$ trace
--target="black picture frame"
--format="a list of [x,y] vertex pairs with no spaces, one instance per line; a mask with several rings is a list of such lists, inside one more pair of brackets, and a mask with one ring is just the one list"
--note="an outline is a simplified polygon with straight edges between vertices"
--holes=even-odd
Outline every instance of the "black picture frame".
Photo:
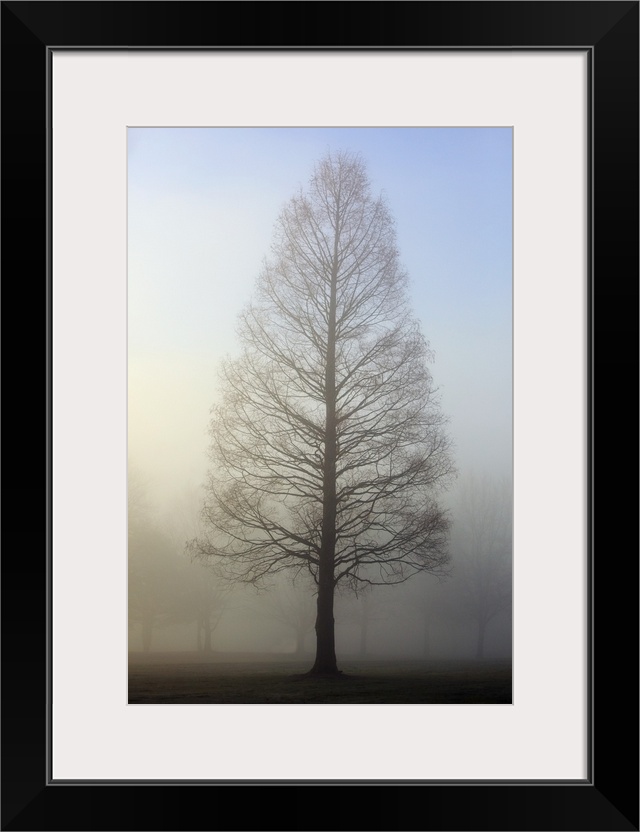
[[[272,829],[277,830],[638,830],[638,562],[636,465],[626,476],[629,460],[637,460],[638,302],[638,2],[476,2],[2,2],[2,253],[5,326],[4,490],[2,581],[2,830]],[[97,49],[128,48],[324,48],[585,49],[589,53],[591,109],[589,207],[591,230],[589,273],[589,498],[590,690],[589,773],[585,782],[519,782],[375,783],[344,781],[216,784],[172,782],[55,783],[48,780],[50,685],[51,392],[49,152],[50,118],[49,62],[53,47]]]

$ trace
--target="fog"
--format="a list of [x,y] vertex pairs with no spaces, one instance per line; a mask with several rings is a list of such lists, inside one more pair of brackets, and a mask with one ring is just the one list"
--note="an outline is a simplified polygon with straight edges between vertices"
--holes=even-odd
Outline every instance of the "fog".
[[128,543],[129,649],[132,654],[182,652],[207,657],[314,658],[315,587],[306,574],[278,573],[264,590],[223,581],[210,563],[190,557],[184,546],[201,533],[201,511],[207,474],[210,410],[220,397],[218,370],[223,356],[236,353],[235,322],[242,307],[251,298],[263,258],[269,254],[275,221],[285,202],[308,180],[314,164],[328,149],[347,148],[363,155],[375,194],[383,191],[395,219],[399,255],[409,274],[412,305],[435,357],[431,367],[454,450],[457,478],[440,498],[451,518],[447,575],[418,574],[398,586],[376,586],[354,593],[340,588],[335,598],[336,648],[339,659],[426,659],[511,657],[512,645],[512,235],[511,131],[506,129],[372,129],[129,129],[128,379],[129,535]]
[[[338,592],[335,605],[336,648],[340,658],[377,659],[411,658],[419,659],[511,657],[512,644],[512,609],[511,480],[494,481],[470,476],[458,484],[452,496],[451,566],[448,576],[416,575],[400,586],[376,586],[355,595],[347,590]],[[249,658],[291,657],[312,659],[314,651],[315,587],[303,574],[294,580],[281,575],[260,591],[249,585],[230,585],[216,578],[212,569],[189,558],[184,552],[184,541],[197,534],[198,494],[192,491],[170,511],[161,514],[146,505],[142,510],[134,505],[129,508],[129,651],[189,651],[212,657],[218,654],[244,654]],[[137,490],[138,475],[132,472],[133,492]]]

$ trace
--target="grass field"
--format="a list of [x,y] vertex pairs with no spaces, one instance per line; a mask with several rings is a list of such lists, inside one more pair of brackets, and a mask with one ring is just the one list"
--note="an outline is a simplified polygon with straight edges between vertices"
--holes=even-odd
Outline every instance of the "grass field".
[[283,656],[259,657],[246,655],[214,654],[206,659],[197,653],[152,653],[129,655],[129,704],[474,704],[510,704],[512,700],[511,660],[339,660],[343,676],[329,679],[302,676],[312,666],[312,660],[297,661]]

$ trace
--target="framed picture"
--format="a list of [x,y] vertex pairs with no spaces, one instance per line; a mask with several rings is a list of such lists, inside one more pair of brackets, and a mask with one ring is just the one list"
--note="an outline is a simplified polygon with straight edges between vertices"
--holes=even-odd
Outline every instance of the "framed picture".
[[[133,127],[128,127],[128,622],[130,704],[504,704],[512,702],[512,279],[513,129],[509,127]],[[325,248],[308,245],[309,236],[330,240],[336,214],[347,213],[359,244],[345,230],[335,238],[336,392],[330,399],[336,412],[336,527],[331,584],[320,594],[324,564],[315,508],[322,503],[326,466],[325,346],[328,316]],[[236,508],[219,515],[214,491],[238,488],[239,464],[246,487],[242,522]],[[246,356],[225,363],[239,318]],[[277,219],[283,196],[313,175],[304,197],[293,196]],[[278,221],[273,265],[262,266],[273,222]],[[325,203],[326,188],[336,193],[354,188],[352,202]],[[332,609],[333,626],[315,628],[317,610]],[[209,465],[209,439],[219,443],[219,462]],[[350,302],[357,276],[369,287]],[[211,420],[212,402],[220,402],[223,389],[226,403]],[[300,380],[292,389],[288,375],[293,364]],[[222,363],[229,375],[227,387],[216,373]],[[276,517],[280,532],[263,537]],[[203,523],[203,502],[216,513]],[[251,369],[257,359],[262,366],[258,380]],[[291,250],[298,259],[290,281]],[[262,74],[275,68],[267,55]]]
[[[34,555],[3,558],[4,777],[2,823],[5,829],[353,828],[370,829],[638,829],[637,706],[637,557],[617,558],[638,547],[623,518],[636,517],[637,501],[620,476],[621,450],[611,454],[611,436],[637,436],[637,396],[630,397],[613,367],[629,368],[637,380],[638,136],[638,3],[438,3],[294,4],[2,3],[6,306],[11,309],[38,309],[46,326],[47,386],[29,410],[47,413],[46,446],[28,436],[37,463],[46,460],[46,521]],[[512,704],[295,706],[233,705],[128,705],[126,684],[127,218],[127,128],[344,128],[504,128],[513,133],[514,403],[514,659]],[[10,473],[19,503],[33,505],[33,466],[17,452]],[[8,410],[9,435],[27,438],[22,407]],[[23,401],[25,362],[15,362],[15,395]],[[25,218],[41,244],[21,241]],[[623,634],[627,665],[610,648]],[[632,746],[629,765],[619,751],[621,739]]]

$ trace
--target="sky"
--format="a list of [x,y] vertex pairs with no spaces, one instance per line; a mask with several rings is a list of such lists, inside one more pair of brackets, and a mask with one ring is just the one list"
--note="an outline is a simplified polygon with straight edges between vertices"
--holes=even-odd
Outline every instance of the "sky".
[[359,152],[366,166],[373,196],[383,193],[395,221],[400,260],[409,273],[411,304],[435,357],[429,368],[440,393],[459,472],[499,478],[512,475],[512,131],[508,128],[154,128],[128,129],[128,448],[130,465],[142,478],[150,500],[162,510],[197,490],[206,477],[209,412],[218,395],[217,371],[222,357],[237,351],[235,328],[238,312],[251,298],[263,259],[268,256],[275,222],[286,201],[310,180],[314,164],[328,151]]

